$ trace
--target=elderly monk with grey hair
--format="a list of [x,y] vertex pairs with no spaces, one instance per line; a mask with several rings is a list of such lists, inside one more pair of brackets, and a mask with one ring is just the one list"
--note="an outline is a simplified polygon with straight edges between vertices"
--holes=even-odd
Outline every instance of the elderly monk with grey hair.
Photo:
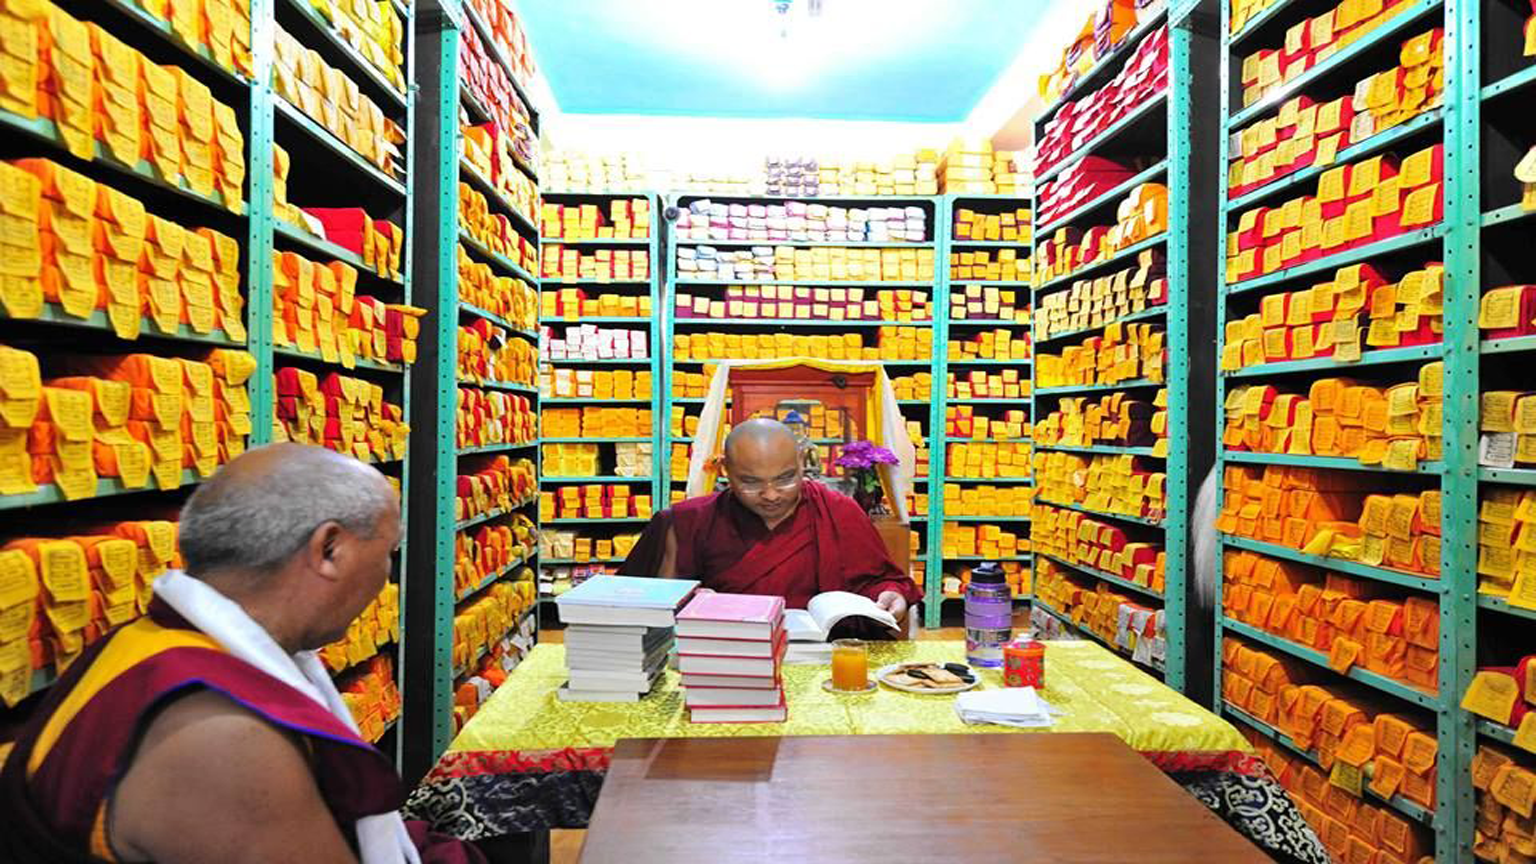
[[418,822],[408,827],[396,812],[402,798],[401,781],[386,757],[362,738],[314,651],[340,637],[386,583],[401,536],[399,497],[380,472],[350,457],[317,447],[278,444],[249,451],[230,462],[192,494],[181,514],[178,539],[187,571],[161,575],[147,616],[106,634],[69,667],[21,734],[0,771],[0,798],[10,815],[0,837],[0,860],[27,862],[145,861],[166,862],[477,862],[485,860],[473,847],[429,837]]

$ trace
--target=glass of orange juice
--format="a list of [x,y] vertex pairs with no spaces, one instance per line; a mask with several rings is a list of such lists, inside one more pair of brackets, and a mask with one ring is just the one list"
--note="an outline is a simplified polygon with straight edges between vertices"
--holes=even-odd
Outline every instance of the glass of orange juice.
[[861,692],[869,689],[868,672],[868,652],[866,643],[858,639],[839,639],[832,642],[831,671],[832,689],[844,692]]

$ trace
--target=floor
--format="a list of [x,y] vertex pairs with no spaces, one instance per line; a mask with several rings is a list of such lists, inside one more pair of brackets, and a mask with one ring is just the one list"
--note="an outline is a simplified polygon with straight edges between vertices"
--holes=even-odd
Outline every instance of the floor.
[[[550,831],[550,864],[574,864],[578,861],[585,831],[577,829],[558,829]],[[924,641],[960,640],[964,638],[964,629],[960,627],[947,627],[929,630],[919,630],[917,639]],[[540,632],[540,641],[558,644],[563,642],[563,630],[545,630]],[[1027,614],[1021,613],[1016,616],[1015,627],[1019,628],[1027,624]]]

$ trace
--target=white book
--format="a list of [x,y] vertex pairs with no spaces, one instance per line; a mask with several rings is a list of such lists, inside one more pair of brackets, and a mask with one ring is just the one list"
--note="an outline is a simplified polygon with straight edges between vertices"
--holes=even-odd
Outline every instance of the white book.
[[556,691],[557,699],[562,702],[591,702],[624,703],[638,702],[642,695],[639,691],[632,691],[573,690],[569,685],[564,685]]
[[767,677],[777,675],[780,657],[762,658],[728,657],[680,654],[678,669],[684,674],[705,674]]
[[689,654],[740,657],[754,657],[771,658],[779,644],[779,636],[775,635],[772,641],[678,637],[676,643],[679,654]]
[[594,653],[566,650],[566,665],[569,670],[600,671],[627,671],[640,672],[664,665],[671,648],[670,644],[663,644],[648,654],[636,652],[626,655],[617,655],[610,653]]
[[783,722],[787,721],[787,708],[783,703],[772,707],[702,707],[690,709],[690,721],[697,723],[728,723]]
[[652,672],[629,672],[574,670],[568,670],[568,687],[581,690],[649,692],[659,674],[659,670]]
[[729,688],[779,690],[782,685],[782,678],[774,676],[704,675],[698,674],[682,674],[680,680],[681,686],[685,688],[703,687],[708,688]]
[[811,599],[804,610],[786,610],[784,625],[791,641],[825,642],[830,632],[839,622],[849,617],[867,617],[893,630],[899,629],[895,618],[887,611],[879,607],[873,600],[850,592],[834,591],[819,594]]
[[590,578],[556,598],[560,619],[564,624],[669,627],[674,625],[676,612],[687,600],[700,583],[694,580],[602,575]]
[[832,647],[830,643],[822,642],[790,642],[787,647],[783,662],[787,664],[806,665],[826,664],[831,662]]
[[[567,650],[578,650],[628,652],[649,651],[662,642],[670,640],[673,632],[670,628],[632,628],[640,632],[640,636],[627,633],[607,634],[589,632],[590,630],[603,628],[585,628],[584,632],[572,632],[572,628],[568,628],[563,638]],[[631,628],[613,628],[627,630]]]
[[784,699],[780,688],[764,689],[697,687],[688,687],[684,692],[686,707],[771,707],[780,705]]

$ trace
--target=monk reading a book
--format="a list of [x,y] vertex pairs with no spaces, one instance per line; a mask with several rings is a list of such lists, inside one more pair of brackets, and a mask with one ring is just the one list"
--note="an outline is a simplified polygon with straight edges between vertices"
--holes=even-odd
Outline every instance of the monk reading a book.
[[385,585],[401,535],[399,495],[375,468],[324,448],[281,443],[249,451],[227,464],[193,494],[181,513],[178,537],[187,572],[169,571],[157,577],[148,614],[105,635],[70,665],[12,746],[0,744],[0,797],[7,815],[0,836],[0,862],[227,862],[262,861],[463,864],[485,861],[479,850],[448,840],[429,841],[419,822],[408,827],[396,811],[404,796],[390,759],[362,738],[315,650],[340,638]]
[[655,518],[621,569],[623,574],[698,578],[706,588],[724,592],[783,596],[789,608],[804,608],[814,595],[831,591],[846,591],[868,597],[900,621],[921,595],[913,581],[894,563],[868,516],[853,499],[815,482],[806,482],[794,434],[784,424],[772,419],[751,419],[735,427],[725,440],[723,451],[728,490],[680,502]]

